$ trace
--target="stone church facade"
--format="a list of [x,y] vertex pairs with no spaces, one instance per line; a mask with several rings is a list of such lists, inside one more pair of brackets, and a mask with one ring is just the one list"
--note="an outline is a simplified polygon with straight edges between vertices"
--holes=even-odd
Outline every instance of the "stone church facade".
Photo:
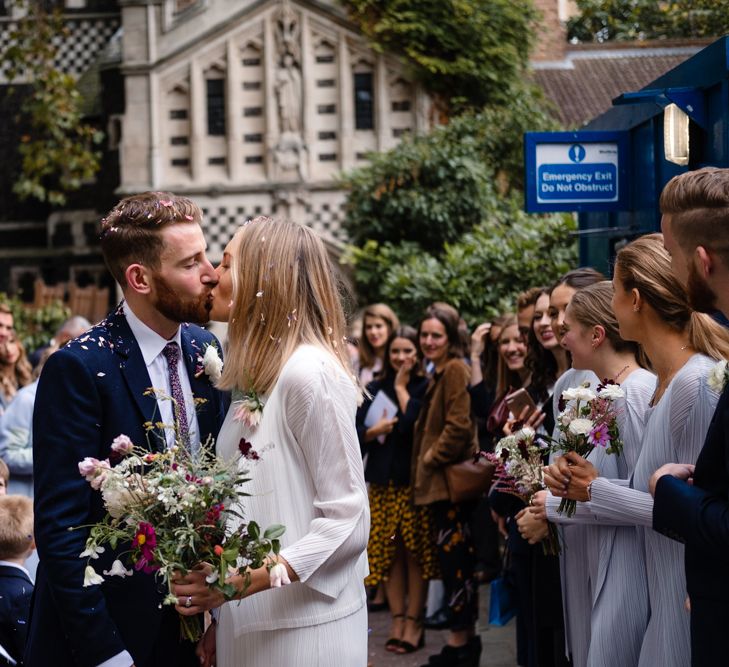
[[336,184],[339,173],[367,163],[367,154],[392,148],[404,134],[428,129],[428,99],[407,77],[400,62],[373,52],[334,2],[223,0],[167,0],[161,3],[124,1],[121,8],[123,31],[121,70],[124,74],[126,109],[122,122],[120,154],[121,178],[119,194],[162,189],[190,195],[206,210],[206,233],[212,257],[218,256],[237,225],[258,214],[284,216],[310,224],[336,246],[344,240],[341,226],[345,194]]
[[[12,247],[1,251],[15,266],[11,272],[0,276],[0,290],[17,288],[20,273],[44,275],[43,265],[53,264],[55,279],[72,280],[80,265],[87,265],[97,283],[104,271],[93,238],[94,225],[111,200],[146,190],[168,190],[191,197],[203,207],[210,257],[215,262],[235,229],[246,220],[260,214],[288,217],[308,224],[322,234],[334,252],[342,247],[345,193],[337,180],[342,172],[367,164],[369,154],[393,148],[405,134],[425,131],[430,127],[430,98],[411,80],[400,60],[374,52],[335,0],[64,0],[64,12],[69,33],[59,48],[59,66],[84,82],[91,77],[96,121],[106,134],[103,187],[87,189],[70,207],[35,222],[37,238],[45,226],[45,247],[28,257],[27,247],[13,257]],[[14,17],[0,15],[0,45],[4,29]],[[0,220],[0,236],[13,225],[13,220]]]

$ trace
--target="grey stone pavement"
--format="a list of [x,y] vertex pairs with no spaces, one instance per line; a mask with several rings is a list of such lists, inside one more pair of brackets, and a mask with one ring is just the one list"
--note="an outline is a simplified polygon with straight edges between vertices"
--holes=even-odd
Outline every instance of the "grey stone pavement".
[[[418,667],[427,663],[429,656],[440,651],[444,644],[447,635],[447,631],[427,630],[425,648],[408,655],[399,655],[385,651],[384,646],[387,639],[390,625],[390,616],[388,610],[369,614],[369,644],[368,657],[371,667]],[[515,639],[515,618],[502,628],[488,625],[489,585],[482,585],[479,589],[479,622],[477,628],[483,643],[483,649],[480,663],[481,667],[517,667]]]

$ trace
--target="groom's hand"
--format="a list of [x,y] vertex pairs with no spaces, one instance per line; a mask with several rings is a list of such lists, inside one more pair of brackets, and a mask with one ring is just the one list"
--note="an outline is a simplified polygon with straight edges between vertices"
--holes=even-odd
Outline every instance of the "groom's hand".
[[181,615],[192,616],[222,605],[225,601],[223,594],[219,591],[209,587],[205,578],[213,572],[212,566],[208,564],[202,564],[184,575],[180,572],[174,572],[172,579],[173,592],[178,599],[178,603],[175,608]]

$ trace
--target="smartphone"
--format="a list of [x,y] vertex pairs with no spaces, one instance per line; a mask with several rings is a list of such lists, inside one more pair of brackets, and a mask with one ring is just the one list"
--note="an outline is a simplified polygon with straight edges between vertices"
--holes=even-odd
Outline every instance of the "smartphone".
[[508,407],[512,414],[518,419],[525,407],[529,408],[526,418],[529,418],[537,408],[535,403],[530,395],[526,390],[522,388],[506,396],[505,400]]

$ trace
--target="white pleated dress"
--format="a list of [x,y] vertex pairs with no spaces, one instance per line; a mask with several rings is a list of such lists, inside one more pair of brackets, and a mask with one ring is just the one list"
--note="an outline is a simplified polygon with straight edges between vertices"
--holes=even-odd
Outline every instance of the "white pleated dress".
[[[590,613],[592,606],[592,599],[589,587],[590,573],[590,561],[588,557],[588,530],[586,526],[576,523],[561,523],[559,527],[562,550],[560,554],[560,575],[565,633],[565,647],[567,655],[571,657],[573,665],[580,666],[585,664],[590,642]],[[590,371],[569,369],[558,378],[553,391],[554,398],[553,405],[555,424],[559,413],[559,399],[565,390],[579,386],[586,382],[595,387],[599,381],[595,374]],[[560,436],[560,432],[556,424],[552,435],[557,440]]]
[[[655,470],[664,464],[672,462],[694,463],[701,449],[719,397],[707,384],[707,378],[715,362],[705,355],[695,354],[675,375],[658,404],[647,411],[643,442],[634,473],[627,486],[624,481],[599,478],[592,482],[590,510],[603,521],[635,526],[645,556],[650,612],[650,616],[641,647],[638,664],[642,667],[685,667],[691,664],[689,613],[685,610],[686,590],[683,545],[652,530],[653,499],[648,492],[648,481]],[[633,613],[629,605],[624,613]]]
[[301,580],[281,588],[268,590],[221,607],[217,635],[217,667],[273,667],[293,665],[329,667],[364,667],[367,663],[367,620],[364,578],[368,573],[366,551],[369,528],[369,508],[355,423],[356,391],[353,382],[329,352],[312,345],[300,345],[288,361],[266,401],[261,422],[253,431],[233,419],[231,407],[218,438],[218,453],[225,457],[237,457],[239,440],[245,436],[262,458],[250,467],[251,480],[243,490],[252,495],[242,500],[245,515],[263,527],[279,522],[286,526],[281,553]]
[[[574,667],[612,667],[637,667],[649,614],[647,582],[643,544],[634,526],[615,525],[612,521],[604,520],[590,511],[590,503],[578,503],[576,513],[569,518],[556,512],[561,499],[550,495],[547,500],[547,512],[549,520],[561,524],[584,525],[586,532],[586,560],[588,564],[588,581],[576,581],[573,572],[565,572],[568,587],[588,588],[591,601],[589,645],[583,647],[584,641],[577,641],[578,649],[575,653]],[[650,401],[656,387],[656,377],[647,371],[639,369],[630,374],[621,385],[626,397],[616,402],[619,429],[623,443],[623,450],[620,456],[610,455],[600,448],[596,448],[588,458],[605,478],[630,479],[639,458]]]

